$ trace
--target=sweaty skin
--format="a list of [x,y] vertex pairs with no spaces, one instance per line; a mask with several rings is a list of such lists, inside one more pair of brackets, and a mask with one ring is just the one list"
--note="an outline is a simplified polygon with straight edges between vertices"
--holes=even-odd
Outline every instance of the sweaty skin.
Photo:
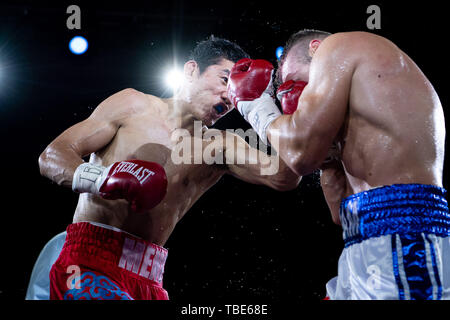
[[[89,162],[107,167],[114,162],[130,159],[138,159],[156,162],[164,167],[168,180],[167,194],[161,203],[151,210],[142,214],[131,211],[126,200],[105,200],[98,196],[87,193],[80,194],[73,222],[89,221],[110,225],[161,246],[165,244],[176,224],[200,197],[225,174],[230,174],[250,183],[264,184],[278,190],[286,190],[295,188],[301,179],[280,161],[278,172],[274,175],[261,175],[261,169],[268,166],[276,159],[258,151],[252,158],[257,164],[251,164],[249,157],[244,164],[236,164],[240,153],[227,152],[226,139],[234,139],[234,149],[248,151],[251,147],[239,136],[212,129],[203,133],[222,134],[224,143],[218,146],[226,164],[208,164],[208,158],[198,164],[194,164],[194,152],[191,161],[187,164],[173,164],[171,153],[178,141],[171,136],[176,130],[182,128],[188,130],[193,136],[194,120],[201,119],[209,126],[231,109],[231,105],[226,96],[226,77],[233,65],[231,61],[223,60],[216,65],[208,67],[201,76],[196,76],[197,86],[191,89],[187,98],[183,100],[163,99],[131,89],[125,89],[108,98],[99,105],[89,118],[69,128],[53,141],[42,154],[39,160],[41,173],[60,185],[71,187],[73,172],[83,162],[82,158],[90,155]],[[217,142],[205,139],[191,137],[191,146],[195,145],[195,139],[205,147]],[[221,103],[225,110],[219,114],[213,106]]]
[[298,175],[306,175],[319,168],[334,140],[341,147],[341,162],[329,164],[322,172],[321,178],[323,190],[335,222],[339,222],[339,203],[343,197],[384,185],[415,183],[436,185],[442,187],[445,134],[444,114],[438,96],[430,82],[414,62],[391,41],[373,34],[361,32],[336,33],[324,39],[313,55],[309,72],[294,59],[294,48],[289,52],[281,71],[282,80],[300,80],[309,82],[300,98],[297,111],[291,115],[283,115],[272,122],[267,131],[269,139],[278,134],[280,156]]

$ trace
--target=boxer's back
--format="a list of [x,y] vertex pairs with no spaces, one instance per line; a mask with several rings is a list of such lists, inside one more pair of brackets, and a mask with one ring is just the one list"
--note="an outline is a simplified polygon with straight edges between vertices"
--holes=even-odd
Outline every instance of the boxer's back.
[[413,61],[389,40],[369,33],[353,33],[354,41],[357,51],[349,51],[349,55],[356,63],[351,85],[348,112],[342,133],[343,158],[350,187],[349,193],[357,193],[377,186],[401,183],[421,183],[441,186],[443,165],[445,132],[444,116],[439,99],[431,84]]

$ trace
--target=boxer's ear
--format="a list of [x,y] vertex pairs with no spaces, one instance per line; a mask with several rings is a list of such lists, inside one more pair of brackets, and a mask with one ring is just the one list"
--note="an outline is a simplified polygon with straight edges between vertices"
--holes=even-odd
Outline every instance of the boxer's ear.
[[199,75],[199,68],[197,62],[193,60],[188,60],[184,65],[184,75],[188,81],[192,81],[192,79]]
[[312,57],[321,43],[321,41],[317,39],[314,39],[310,41],[309,46],[309,55]]

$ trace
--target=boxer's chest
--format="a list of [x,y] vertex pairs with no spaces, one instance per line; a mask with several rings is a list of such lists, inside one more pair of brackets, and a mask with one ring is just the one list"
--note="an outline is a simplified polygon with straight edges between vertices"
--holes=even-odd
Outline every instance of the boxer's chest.
[[217,166],[212,165],[205,163],[203,155],[204,151],[201,137],[195,137],[182,130],[174,130],[159,121],[153,121],[150,119],[142,119],[142,121],[133,121],[133,124],[121,127],[112,141],[102,152],[97,154],[102,158],[103,165],[123,160],[137,159],[156,162],[162,165],[165,169],[168,180],[168,191],[175,194],[195,196],[202,193],[213,184],[216,182],[216,178]]

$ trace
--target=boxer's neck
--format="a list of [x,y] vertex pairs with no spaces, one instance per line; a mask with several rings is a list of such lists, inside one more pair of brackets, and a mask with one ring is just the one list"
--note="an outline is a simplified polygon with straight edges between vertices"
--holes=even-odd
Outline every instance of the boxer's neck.
[[176,95],[175,97],[165,100],[168,106],[168,110],[167,119],[168,123],[175,128],[182,128],[187,130],[193,134],[194,128],[194,122],[200,120],[195,118],[195,117],[190,110],[192,110],[192,106],[190,102],[183,98]]

